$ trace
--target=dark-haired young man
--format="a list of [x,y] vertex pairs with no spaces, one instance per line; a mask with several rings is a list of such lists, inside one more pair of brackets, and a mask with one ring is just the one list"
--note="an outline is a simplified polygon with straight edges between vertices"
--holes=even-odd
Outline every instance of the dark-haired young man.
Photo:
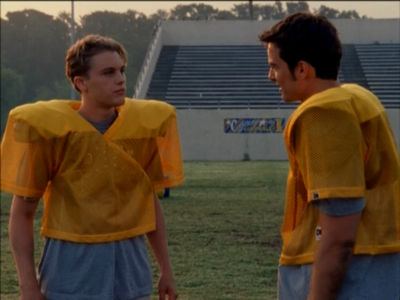
[[399,157],[393,134],[384,109],[377,97],[367,90],[355,84],[340,85],[338,78],[342,49],[336,28],[325,17],[306,13],[295,13],[278,22],[269,30],[263,32],[259,37],[267,49],[270,68],[269,79],[277,84],[285,102],[301,102],[290,118],[285,129],[284,137],[290,164],[287,186],[285,212],[282,228],[283,248],[279,263],[279,299],[293,300],[298,299],[318,300],[343,299],[359,300],[378,299],[400,299],[400,230]]
[[[152,289],[152,277],[145,244],[146,235],[160,270],[158,286],[159,299],[177,300],[177,293],[168,256],[164,218],[160,203],[153,190],[179,185],[183,180],[183,171],[175,109],[165,102],[125,99],[127,53],[122,45],[112,39],[96,35],[90,35],[78,41],[67,51],[66,68],[67,75],[81,96],[81,101],[55,100],[39,102],[18,107],[11,111],[1,146],[1,190],[14,194],[10,215],[9,234],[17,269],[22,300],[149,300]],[[36,279],[33,250],[33,218],[41,197],[45,200],[41,232],[46,239],[42,257],[39,266],[39,280]]]

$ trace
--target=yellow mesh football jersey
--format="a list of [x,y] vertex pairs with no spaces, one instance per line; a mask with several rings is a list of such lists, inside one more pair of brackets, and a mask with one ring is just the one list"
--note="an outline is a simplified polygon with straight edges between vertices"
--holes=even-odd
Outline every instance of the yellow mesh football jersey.
[[379,100],[371,93],[358,85],[348,84],[337,88],[330,89],[312,96],[300,105],[291,116],[286,126],[284,136],[290,163],[287,185],[285,213],[282,228],[283,248],[279,263],[286,265],[312,263],[317,243],[318,209],[309,203],[313,200],[332,198],[347,198],[366,197],[366,206],[362,213],[356,236],[354,254],[380,254],[400,251],[399,153],[385,111]]
[[43,101],[18,107],[11,111],[1,145],[1,189],[13,194],[44,199],[44,211],[41,230],[41,234],[48,237],[76,242],[95,243],[119,240],[139,235],[155,229],[155,220],[153,190],[176,186],[183,182],[183,169],[175,109],[166,103],[152,100],[134,100],[126,98],[124,105],[117,107],[118,117],[103,135],[75,111],[81,106],[79,101],[59,100]]

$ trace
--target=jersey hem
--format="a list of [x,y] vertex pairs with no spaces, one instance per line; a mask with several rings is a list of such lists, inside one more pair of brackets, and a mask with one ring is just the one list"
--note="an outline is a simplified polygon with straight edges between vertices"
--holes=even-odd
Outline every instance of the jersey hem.
[[33,190],[19,187],[14,186],[16,185],[9,184],[5,182],[1,182],[1,184],[0,189],[5,192],[8,193],[15,195],[27,197],[38,198],[42,198],[44,191]]
[[175,179],[171,180],[166,180],[152,183],[153,189],[158,189],[175,187],[183,183],[184,181],[184,177],[182,174],[181,176]]
[[156,222],[151,223],[151,224],[130,230],[121,232],[108,234],[90,235],[79,235],[48,229],[42,227],[40,234],[45,237],[73,242],[82,243],[93,243],[114,242],[120,240],[126,239],[141,235],[147,233],[156,229]]
[[[400,252],[400,243],[396,244],[376,247],[373,246],[369,247],[368,246],[358,247],[354,249],[353,254],[354,256],[361,255],[380,255]],[[310,253],[302,255],[294,256],[289,256],[282,254],[281,255],[279,260],[279,264],[286,265],[298,265],[309,264],[314,262],[315,252]]]
[[318,200],[332,198],[352,198],[365,197],[365,188],[363,187],[345,188],[339,188],[335,187],[333,188],[317,189],[313,190],[309,190],[307,197],[308,197],[308,201]]

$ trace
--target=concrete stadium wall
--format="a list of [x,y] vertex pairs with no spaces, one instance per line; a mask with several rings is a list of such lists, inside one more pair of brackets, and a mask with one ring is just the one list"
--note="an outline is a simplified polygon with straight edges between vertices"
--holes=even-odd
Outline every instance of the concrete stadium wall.
[[[163,34],[163,45],[259,45],[258,35],[270,27],[277,22],[276,20],[258,21],[247,21],[243,20],[231,21],[219,21],[166,21],[162,22]],[[342,43],[400,43],[400,19],[360,19],[356,20],[348,19],[337,19],[331,21],[338,29]]]
[[[246,156],[251,160],[288,160],[283,138],[283,133],[249,133],[245,134],[224,132],[224,118],[285,118],[286,121],[294,110],[178,110],[177,113],[179,130],[181,141],[182,156],[185,161],[236,161],[243,160]],[[398,149],[400,149],[400,109],[390,109],[386,111],[396,139]]]
[[[180,135],[183,159],[187,161],[195,161],[206,160],[210,161],[243,160],[246,156],[251,160],[287,160],[287,156],[282,133],[262,133],[254,134],[224,133],[224,118],[283,118],[287,121],[293,110],[177,110]],[[156,63],[161,45],[259,45],[258,35],[275,24],[277,20],[261,21],[246,21],[165,21],[161,24],[162,34],[156,48],[156,53],[153,57],[152,63]],[[400,19],[361,19],[357,20],[339,19],[332,21],[338,29],[342,43],[400,43]],[[400,149],[400,109],[388,109],[387,113],[394,133],[398,148]],[[148,86],[154,68],[153,64],[145,77],[143,86]],[[146,87],[142,91],[141,95],[147,91]]]

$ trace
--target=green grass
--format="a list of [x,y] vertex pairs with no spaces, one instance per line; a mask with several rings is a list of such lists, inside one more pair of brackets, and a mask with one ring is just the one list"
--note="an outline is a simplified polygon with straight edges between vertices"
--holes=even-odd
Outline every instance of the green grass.
[[[214,299],[276,299],[277,289],[277,267],[281,246],[280,229],[283,213],[288,162],[249,162],[185,162],[185,183],[178,188],[171,190],[171,197],[161,200],[166,220],[170,258],[179,295],[179,300]],[[16,273],[7,233],[10,199],[9,195],[1,194],[1,299],[18,299],[18,285]],[[38,235],[42,210],[41,204],[35,219],[35,260],[39,261],[43,240]],[[156,287],[158,271],[152,256],[149,251],[153,273],[154,291],[152,299],[156,299]]]

